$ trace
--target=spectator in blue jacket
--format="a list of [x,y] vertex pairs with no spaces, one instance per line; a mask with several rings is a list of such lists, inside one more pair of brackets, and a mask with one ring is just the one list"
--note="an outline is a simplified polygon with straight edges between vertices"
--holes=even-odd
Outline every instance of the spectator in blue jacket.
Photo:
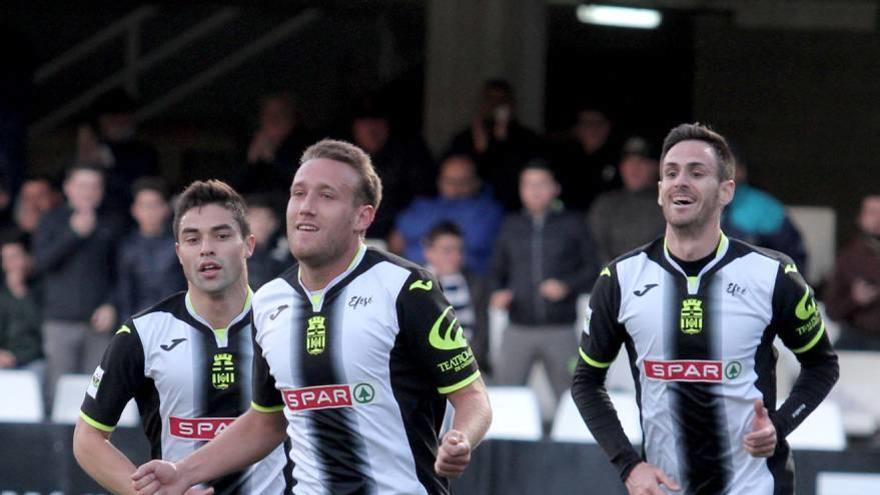
[[167,187],[162,179],[155,177],[148,177],[137,180],[132,189],[133,202],[131,206],[131,214],[138,226],[124,238],[120,245],[117,257],[119,262],[117,288],[117,306],[120,317],[126,318],[175,292],[185,289],[186,285],[175,251],[175,241],[171,232],[169,221],[171,211],[168,199]]
[[439,196],[432,198],[418,198],[397,217],[389,243],[390,250],[418,264],[425,264],[421,241],[433,226],[443,221],[450,221],[456,224],[463,234],[465,253],[465,267],[477,275],[484,275],[487,271],[494,241],[503,219],[503,210],[488,188],[484,188],[477,174],[475,161],[466,155],[452,155],[443,162],[437,182]]

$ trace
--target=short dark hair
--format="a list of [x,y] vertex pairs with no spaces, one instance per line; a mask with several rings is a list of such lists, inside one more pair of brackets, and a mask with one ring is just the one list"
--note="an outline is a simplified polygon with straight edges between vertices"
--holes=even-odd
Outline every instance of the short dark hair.
[[146,176],[137,179],[132,186],[132,198],[135,199],[140,192],[147,191],[152,191],[158,193],[167,203],[170,197],[167,185],[164,179],[160,177]]
[[431,246],[437,239],[439,237],[443,235],[451,235],[459,238],[463,238],[463,234],[458,225],[451,221],[441,221],[434,225],[427,233],[423,239],[424,246]]
[[349,165],[358,173],[360,180],[360,185],[357,191],[355,201],[361,202],[355,204],[366,204],[378,209],[382,196],[382,186],[381,181],[373,166],[369,155],[357,146],[345,141],[328,139],[324,139],[306,149],[300,160],[300,165],[314,159],[328,159]]
[[556,174],[555,170],[551,167],[549,163],[546,159],[538,157],[539,158],[533,158],[526,162],[522,167],[520,171],[520,178],[524,172],[528,170],[533,170],[546,172],[554,180],[552,181],[557,181]]
[[220,180],[213,179],[205,181],[195,181],[188,186],[178,198],[174,209],[173,228],[175,239],[179,239],[181,217],[190,210],[212,204],[218,205],[230,211],[239,227],[243,238],[250,235],[250,228],[246,218],[246,204],[244,200],[231,186]]
[[735,176],[735,161],[729,145],[724,137],[707,126],[699,123],[690,124],[686,123],[674,127],[664,139],[660,163],[664,163],[667,152],[675,145],[682,141],[695,140],[704,142],[711,146],[714,152],[717,161],[719,180],[732,180]]

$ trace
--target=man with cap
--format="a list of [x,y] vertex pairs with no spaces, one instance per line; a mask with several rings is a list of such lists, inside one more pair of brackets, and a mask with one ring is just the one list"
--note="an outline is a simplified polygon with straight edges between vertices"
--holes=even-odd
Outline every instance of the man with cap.
[[656,199],[658,162],[650,144],[645,138],[634,136],[625,141],[619,166],[619,171],[623,184],[622,188],[602,193],[593,203],[588,213],[588,220],[594,236],[594,240],[601,263],[606,263],[614,258],[654,239],[662,233],[664,228],[664,220]]

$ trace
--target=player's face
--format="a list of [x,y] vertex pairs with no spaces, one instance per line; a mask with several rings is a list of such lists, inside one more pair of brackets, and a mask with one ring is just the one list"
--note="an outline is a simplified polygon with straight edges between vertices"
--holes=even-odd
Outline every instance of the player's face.
[[294,178],[286,213],[287,232],[292,254],[300,263],[313,267],[327,266],[337,262],[359,243],[361,236],[373,220],[374,208],[366,204],[356,205],[360,178],[354,168],[347,164],[328,159],[312,159],[301,165]]
[[252,234],[243,239],[240,228],[231,211],[217,204],[210,204],[188,210],[181,218],[176,250],[191,290],[198,290],[213,296],[222,295],[231,287],[240,282],[245,273],[246,259],[252,254],[255,242]]
[[733,180],[720,181],[719,176],[719,166],[713,150],[709,144],[702,141],[688,140],[678,143],[668,150],[661,167],[661,175],[658,201],[661,206],[667,223],[674,228],[697,231],[708,226],[716,227],[720,222],[720,215],[722,208],[732,200],[735,186]]

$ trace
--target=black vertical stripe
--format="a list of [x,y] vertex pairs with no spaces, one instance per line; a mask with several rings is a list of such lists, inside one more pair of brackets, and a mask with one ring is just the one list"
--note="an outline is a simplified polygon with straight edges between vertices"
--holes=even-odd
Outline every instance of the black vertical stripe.
[[[366,457],[365,442],[357,431],[353,410],[348,407],[305,411],[312,437],[323,468],[324,479],[329,493],[335,494],[368,495],[376,492],[375,483],[370,474],[370,467]],[[298,356],[304,386],[347,384],[342,365],[342,312],[338,307],[338,290],[324,301],[321,312],[313,313],[307,303],[298,314],[302,315],[299,322],[294,322],[298,327],[299,342],[294,341],[294,355]],[[325,341],[323,352],[311,354],[307,351],[306,336],[309,319],[317,316],[324,317]]]
[[[673,407],[672,417],[680,439],[679,448],[679,458],[689,494],[719,494],[725,491],[732,477],[732,466],[728,446],[722,399],[714,390],[715,384],[698,382],[671,382],[668,387]],[[667,323],[671,325],[668,329],[671,359],[680,360],[719,360],[720,350],[713,348],[712,332],[721,331],[720,322],[713,316],[717,302],[710,297],[711,284],[707,283],[708,276],[704,275],[702,283],[697,294],[693,296],[688,295],[686,278],[680,276],[674,277],[678,295],[675,299]],[[680,318],[682,303],[686,298],[695,298],[701,301],[702,317],[702,329],[698,333],[688,334],[682,331]]]

